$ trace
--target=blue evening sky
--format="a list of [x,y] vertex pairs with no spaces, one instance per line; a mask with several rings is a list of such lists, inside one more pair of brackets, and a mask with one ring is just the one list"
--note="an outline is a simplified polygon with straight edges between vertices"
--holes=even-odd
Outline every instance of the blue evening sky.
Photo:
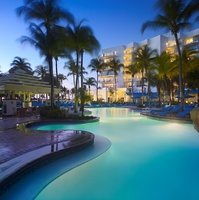
[[[139,42],[145,39],[153,37],[164,32],[164,30],[147,30],[142,35],[140,30],[142,25],[145,21],[151,20],[155,17],[156,13],[154,9],[154,4],[157,0],[84,0],[61,0],[61,5],[72,13],[77,20],[86,19],[87,21],[85,24],[89,25],[93,30],[96,37],[99,41],[102,49],[122,45],[126,45],[132,42]],[[30,62],[33,69],[37,66],[43,64],[44,58],[41,58],[36,50],[28,45],[23,45],[17,40],[23,35],[28,35],[27,28],[28,24],[24,22],[23,18],[18,18],[15,9],[23,4],[23,0],[13,0],[9,1],[1,1],[0,21],[0,72],[7,72],[10,68],[10,64],[13,60],[15,56],[26,58],[28,62]],[[59,73],[67,74],[68,73],[63,67],[65,60],[59,60]],[[86,68],[93,57],[89,55],[85,55],[84,65]]]

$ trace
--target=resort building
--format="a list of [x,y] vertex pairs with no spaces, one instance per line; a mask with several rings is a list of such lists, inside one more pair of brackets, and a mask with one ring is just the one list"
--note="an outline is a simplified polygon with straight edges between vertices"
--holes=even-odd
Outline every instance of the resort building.
[[[168,52],[172,54],[176,54],[177,52],[175,40],[174,36],[170,33],[164,33],[166,34],[156,36],[152,38],[144,40],[140,42],[133,42],[129,44],[125,45],[118,46],[105,49],[102,49],[102,54],[100,57],[105,63],[109,62],[112,58],[118,59],[124,64],[124,68],[123,66],[118,73],[116,81],[117,94],[116,96],[118,101],[130,102],[132,100],[131,95],[128,95],[128,92],[130,92],[132,87],[132,78],[130,74],[125,74],[125,67],[132,64],[133,54],[137,48],[142,46],[147,45],[152,49],[156,49],[159,54],[164,51]],[[114,100],[113,95],[113,91],[115,87],[115,83],[114,76],[113,72],[109,72],[109,67],[99,75],[99,84],[101,88],[98,93],[98,99],[102,98],[105,102],[109,102]],[[180,40],[181,50],[183,47],[187,47],[191,49],[199,52],[199,28],[189,32],[183,33],[179,33],[178,36]],[[133,84],[133,93],[141,93],[141,74],[137,73],[134,77]],[[144,92],[147,92],[147,82],[144,82]],[[156,92],[156,88],[151,88],[152,92]],[[96,100],[95,92],[93,92],[94,99]]]
[[[51,87],[49,83],[45,82],[38,78],[38,77],[27,74],[24,70],[18,70],[13,73],[9,74],[5,74],[0,77],[0,105],[2,105],[3,115],[15,115],[17,111],[17,107],[21,107],[26,108],[34,106],[33,103],[33,99],[31,99],[37,95],[45,95],[49,102],[50,103],[49,97],[50,98]],[[58,94],[61,90],[55,87],[54,90],[55,94]],[[34,100],[37,101],[39,100]]]

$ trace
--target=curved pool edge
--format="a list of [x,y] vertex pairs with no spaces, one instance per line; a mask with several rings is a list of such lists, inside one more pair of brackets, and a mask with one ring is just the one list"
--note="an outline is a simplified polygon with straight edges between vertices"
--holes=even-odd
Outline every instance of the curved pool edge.
[[[34,199],[47,185],[60,176],[69,171],[87,162],[88,162],[104,153],[109,149],[111,145],[111,141],[105,137],[97,135],[95,135],[95,140],[93,145],[81,151],[76,152],[75,154],[70,155],[55,161],[57,162],[52,162],[32,172],[24,177],[18,182],[0,195],[2,199],[10,199],[14,198],[15,200],[19,199],[23,199],[24,195],[30,197],[30,199]],[[53,173],[47,174],[44,172],[48,171],[44,169],[49,168],[53,168],[53,167],[58,161],[60,163],[58,166],[59,166],[56,171],[54,170],[53,169]],[[41,175],[46,177],[41,179],[39,180],[33,178],[37,176],[37,174],[43,174]],[[28,181],[29,183],[26,188],[22,187],[21,185],[24,181]],[[31,194],[30,191],[30,187],[31,189]],[[14,195],[14,197],[12,196],[10,195]]]
[[[71,155],[77,152],[89,147],[94,144],[94,140],[95,136],[93,133],[85,131],[73,130],[64,130],[60,131],[52,131],[51,137],[56,138],[58,133],[62,133],[65,137],[61,140],[56,142],[52,140],[51,143],[47,143],[43,146],[37,148],[33,150],[26,149],[26,152],[7,161],[1,164],[0,165],[0,195],[10,188],[19,181],[25,176],[33,171],[34,171],[41,167],[46,165],[51,162],[55,161],[63,157]],[[47,133],[50,131],[44,131]]]
[[169,122],[180,123],[184,123],[193,124],[192,120],[189,118],[180,118],[173,116],[163,116],[151,114],[148,112],[140,112],[140,114],[141,116],[149,118],[155,120],[160,120]]

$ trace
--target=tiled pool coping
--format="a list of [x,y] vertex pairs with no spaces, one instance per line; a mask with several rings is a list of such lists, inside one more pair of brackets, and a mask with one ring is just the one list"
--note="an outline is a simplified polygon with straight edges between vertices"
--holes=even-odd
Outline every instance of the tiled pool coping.
[[[48,123],[53,122],[48,120],[40,120],[24,119],[24,124],[22,119],[15,118],[11,117],[2,119],[1,124],[3,125],[0,131],[0,135],[3,140],[1,141],[0,145],[6,143],[5,147],[16,149],[10,156],[6,156],[6,150],[4,154],[4,146],[2,146],[2,153],[0,150],[0,154],[3,160],[0,160],[0,194],[4,193],[7,190],[27,174],[39,168],[60,158],[68,156],[85,149],[94,144],[94,140],[95,136],[91,133],[86,131],[69,130],[57,131],[41,131],[31,130],[27,129],[26,125],[29,124],[30,127],[32,123]],[[23,140],[19,141],[18,135],[21,139],[29,137],[31,141],[31,135],[33,139],[33,143],[38,143],[38,145],[29,145],[28,148],[24,145]],[[81,123],[74,120],[70,120],[65,123]],[[89,122],[94,122],[99,121],[98,116],[94,120],[90,120]],[[54,120],[57,122],[63,123],[63,120]],[[81,121],[82,124],[89,121],[85,121]],[[42,135],[42,138],[38,137],[38,135]],[[58,141],[56,138],[59,137]],[[18,124],[19,120],[21,122]],[[17,123],[14,125],[15,121]],[[52,136],[54,138],[51,140]],[[43,142],[40,141],[41,138]],[[16,146],[14,140],[16,141]],[[20,151],[18,152],[18,148]]]
[[[44,172],[46,167],[51,169],[55,167],[55,163],[57,162],[51,162],[47,165],[44,167],[37,168],[37,170],[33,170],[32,173],[26,174],[28,176],[24,176],[22,182],[25,181],[24,182],[28,183],[28,187],[31,188],[31,193],[29,189],[25,189],[21,186],[21,182],[20,180],[20,184],[15,184],[13,187],[6,191],[1,194],[0,193],[0,198],[5,199],[10,199],[10,194],[13,198],[12,193],[18,192],[16,194],[18,199],[22,199],[28,195],[29,199],[34,199],[38,194],[47,184],[55,179],[61,175],[69,171],[74,168],[79,166],[99,156],[105,152],[110,148],[111,144],[110,140],[102,136],[96,135],[94,144],[89,147],[68,156],[64,156],[62,159],[55,160],[60,164],[58,166],[56,165],[56,170],[50,171],[50,173],[42,173]],[[41,180],[41,177],[38,179],[34,177],[41,176],[41,172],[43,177]]]
[[67,136],[68,134],[67,140],[64,140],[58,143],[53,143],[49,145],[47,145],[41,148],[26,153],[22,155],[12,159],[4,163],[0,164],[0,194],[11,187],[14,184],[22,177],[26,174],[39,168],[53,161],[68,155],[70,155],[78,151],[80,151],[94,144],[94,134],[84,131],[68,130],[64,130],[66,131],[60,131],[58,132]]

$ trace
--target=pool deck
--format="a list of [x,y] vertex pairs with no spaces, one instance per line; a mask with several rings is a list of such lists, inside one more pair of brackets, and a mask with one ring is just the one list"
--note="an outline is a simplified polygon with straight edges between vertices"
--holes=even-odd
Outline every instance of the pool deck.
[[1,117],[0,120],[0,188],[1,188],[3,181],[18,170],[31,162],[42,158],[46,156],[49,160],[49,155],[54,154],[59,154],[60,157],[64,155],[60,155],[60,151],[67,155],[66,151],[73,152],[77,151],[84,148],[88,145],[92,144],[94,140],[94,135],[88,132],[76,131],[72,130],[60,131],[48,131],[42,132],[40,130],[38,135],[38,131],[19,131],[17,128],[17,124],[21,124],[29,122],[36,122],[40,120],[37,116],[25,117],[18,117],[13,116],[9,117]]

